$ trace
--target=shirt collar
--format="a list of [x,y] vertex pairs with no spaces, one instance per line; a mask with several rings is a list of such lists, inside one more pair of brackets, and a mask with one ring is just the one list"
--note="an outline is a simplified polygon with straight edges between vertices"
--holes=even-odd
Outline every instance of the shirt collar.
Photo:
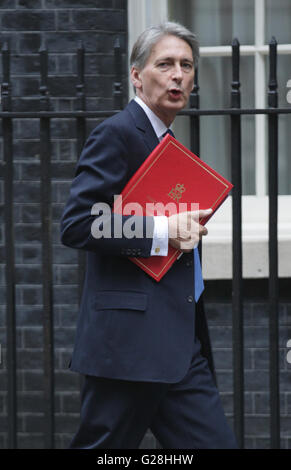
[[168,129],[161,119],[146,105],[142,99],[137,96],[134,99],[142,108],[146,114],[159,140],[161,140],[163,136],[163,135],[167,130]]

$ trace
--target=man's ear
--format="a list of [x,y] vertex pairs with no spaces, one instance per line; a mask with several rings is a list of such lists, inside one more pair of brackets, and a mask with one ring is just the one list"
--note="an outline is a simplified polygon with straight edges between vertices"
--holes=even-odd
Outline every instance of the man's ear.
[[136,89],[141,89],[142,86],[142,82],[140,76],[140,72],[137,68],[133,66],[131,69],[130,76],[131,74],[131,81],[133,85]]

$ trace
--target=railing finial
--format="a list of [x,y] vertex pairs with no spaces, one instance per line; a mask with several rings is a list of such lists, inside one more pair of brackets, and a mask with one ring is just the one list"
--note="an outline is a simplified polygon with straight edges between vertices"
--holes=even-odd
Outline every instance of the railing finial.
[[240,88],[240,44],[237,38],[234,38],[232,42],[232,68],[231,101],[231,108],[240,108],[241,103]]
[[275,37],[273,36],[269,44],[269,78],[268,101],[268,106],[277,108],[278,104],[278,94],[277,87],[278,89],[277,74],[277,42]]
[[8,41],[4,41],[6,42],[3,44],[2,53],[2,60],[3,78],[3,82],[1,86],[1,99],[2,107],[3,111],[11,111],[11,94],[10,71],[10,46]]
[[76,109],[81,110],[81,111],[85,110],[86,104],[84,89],[85,89],[85,81],[84,77],[85,73],[85,50],[84,46],[83,41],[79,41],[77,51],[77,73],[78,81],[76,87]]
[[48,81],[48,52],[46,46],[45,40],[42,38],[41,45],[39,50],[40,58],[40,85],[39,89],[40,93],[40,102],[41,110],[46,112],[49,108],[49,95],[47,83]]
[[113,89],[114,109],[118,109],[116,110],[122,109],[123,105],[123,101],[122,78],[122,54],[120,42],[120,38],[118,37],[117,36],[114,42],[114,61],[115,79],[113,87]]

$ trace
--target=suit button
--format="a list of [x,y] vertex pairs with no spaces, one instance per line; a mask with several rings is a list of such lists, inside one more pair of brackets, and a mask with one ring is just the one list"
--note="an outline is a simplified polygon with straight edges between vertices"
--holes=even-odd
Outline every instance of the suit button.
[[194,300],[193,295],[192,297],[191,295],[187,297],[187,301],[190,303],[193,303]]
[[189,267],[191,267],[193,264],[192,260],[187,260],[186,262],[186,266]]
[[158,247],[156,248],[155,249],[155,253],[159,253],[160,252],[160,248]]

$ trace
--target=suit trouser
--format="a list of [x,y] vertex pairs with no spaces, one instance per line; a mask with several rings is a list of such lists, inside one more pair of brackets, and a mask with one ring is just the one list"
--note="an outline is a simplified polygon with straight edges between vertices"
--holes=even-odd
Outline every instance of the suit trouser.
[[199,349],[194,353],[190,367],[185,377],[178,383],[172,384],[145,382],[135,382],[86,376],[83,388],[80,426],[69,448],[96,449],[134,449],[138,448],[146,432],[150,428],[162,447],[168,449],[225,449],[238,448],[234,436],[226,420],[217,389],[213,381],[206,359],[202,357]]

